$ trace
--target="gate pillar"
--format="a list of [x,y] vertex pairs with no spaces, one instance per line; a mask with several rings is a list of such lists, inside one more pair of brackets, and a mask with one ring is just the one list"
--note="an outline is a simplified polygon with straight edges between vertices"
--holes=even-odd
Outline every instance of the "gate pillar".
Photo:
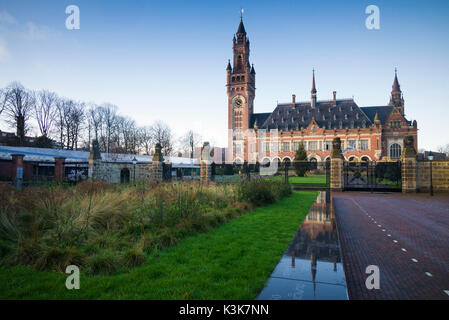
[[342,153],[341,148],[341,142],[340,138],[336,137],[332,141],[333,146],[330,163],[330,191],[342,191],[344,186],[343,183],[343,161],[341,153]]
[[62,181],[64,180],[65,172],[65,157],[55,157],[55,163],[54,180],[57,181]]
[[402,193],[412,193],[416,192],[417,188],[417,166],[416,151],[414,147],[414,140],[413,136],[405,136],[404,139],[404,148],[401,155],[402,165]]
[[207,184],[211,179],[212,172],[211,167],[211,162],[212,164],[210,153],[210,147],[209,142],[204,142],[201,152],[200,163],[200,182],[203,183]]
[[156,143],[155,148],[155,152],[152,158],[151,171],[150,176],[150,180],[158,183],[162,181],[163,179],[163,160],[162,150],[161,152],[162,147],[160,143]]
[[94,180],[98,179],[100,164],[102,160],[100,152],[99,145],[98,141],[95,138],[92,142],[88,159],[88,178]]
[[23,159],[25,155],[23,154],[11,154],[12,160],[12,180],[13,180],[15,184],[17,189],[21,189],[24,176],[23,173],[24,162]]

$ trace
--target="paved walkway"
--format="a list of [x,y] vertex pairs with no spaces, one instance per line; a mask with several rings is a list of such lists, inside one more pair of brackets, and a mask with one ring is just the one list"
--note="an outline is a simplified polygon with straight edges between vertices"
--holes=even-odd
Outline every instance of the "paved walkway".
[[[427,195],[378,194],[345,192],[347,193],[333,193],[333,202],[337,220],[343,259],[349,295],[349,299],[449,299],[449,196],[438,195],[431,198]],[[380,270],[380,290],[367,290],[365,283],[367,276],[365,270],[368,265],[377,265]]]

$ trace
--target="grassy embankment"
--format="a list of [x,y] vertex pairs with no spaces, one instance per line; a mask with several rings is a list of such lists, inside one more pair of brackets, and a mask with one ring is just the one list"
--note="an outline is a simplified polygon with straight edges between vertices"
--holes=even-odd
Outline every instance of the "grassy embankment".
[[220,299],[253,299],[263,287],[272,270],[280,258],[300,223],[307,213],[316,196],[316,192],[302,192],[293,194],[276,203],[260,207],[207,232],[189,236],[174,246],[159,250],[152,250],[150,254],[142,256],[143,260],[141,265],[131,268],[124,267],[116,269],[112,274],[93,274],[91,265],[86,273],[81,266],[81,289],[68,291],[65,287],[66,275],[52,271],[39,271],[30,266],[19,265],[13,266],[2,263],[0,270],[0,298],[5,299]]

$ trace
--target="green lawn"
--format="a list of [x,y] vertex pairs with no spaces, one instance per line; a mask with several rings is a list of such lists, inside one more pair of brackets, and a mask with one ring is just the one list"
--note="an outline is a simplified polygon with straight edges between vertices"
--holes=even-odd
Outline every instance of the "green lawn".
[[176,246],[162,251],[158,257],[152,256],[142,265],[128,272],[109,276],[84,276],[81,269],[80,290],[66,290],[65,285],[66,275],[56,273],[36,271],[30,267],[0,267],[0,299],[186,299],[254,299],[262,288],[287,247],[298,227],[316,198],[318,192],[296,192],[274,204],[259,208],[209,232],[187,238]]
[[[325,184],[326,182],[326,175],[310,175],[308,176],[303,177],[293,176],[289,176],[289,182],[295,184],[295,183],[300,184]],[[280,176],[270,177],[266,179],[272,180],[283,181],[284,181],[285,178],[283,174]]]

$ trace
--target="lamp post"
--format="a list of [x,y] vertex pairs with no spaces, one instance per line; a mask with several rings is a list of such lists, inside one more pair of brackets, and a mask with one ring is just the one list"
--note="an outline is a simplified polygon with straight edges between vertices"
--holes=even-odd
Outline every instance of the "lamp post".
[[289,165],[288,161],[286,161],[284,162],[285,172],[285,178],[284,176],[285,183],[288,183],[288,173]]
[[433,189],[432,172],[432,162],[434,159],[434,157],[432,151],[430,151],[428,157],[428,158],[430,162],[430,196],[433,196]]
[[167,172],[166,180],[171,181],[171,163],[167,158],[166,162],[165,162],[168,173]]
[[135,156],[132,160],[134,172],[133,175],[133,182],[135,186],[135,178],[136,166],[137,160]]

